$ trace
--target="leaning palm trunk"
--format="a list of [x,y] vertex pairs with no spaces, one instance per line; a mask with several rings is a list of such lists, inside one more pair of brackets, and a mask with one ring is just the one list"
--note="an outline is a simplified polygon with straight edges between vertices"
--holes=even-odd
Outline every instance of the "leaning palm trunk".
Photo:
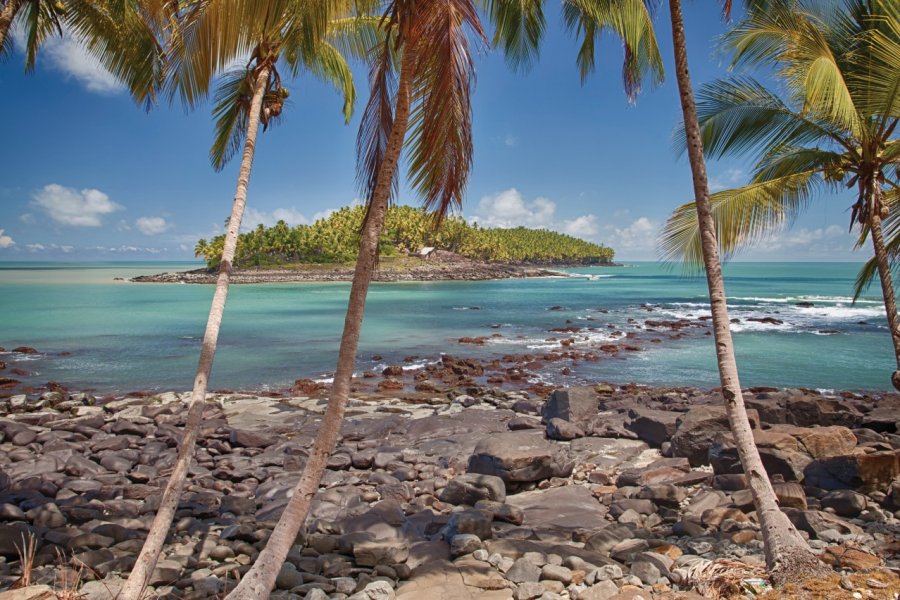
[[677,80],[682,108],[700,232],[703,258],[709,290],[717,360],[723,396],[730,427],[756,508],[764,543],[767,566],[772,579],[777,585],[815,575],[823,571],[824,567],[813,554],[780,508],[755,443],[742,395],[730,329],[723,276],[719,259],[715,225],[709,197],[707,176],[699,125],[689,75],[682,11],[680,0],[670,0],[670,7]]
[[353,278],[339,351],[337,366],[326,412],[300,478],[275,528],[253,566],[225,600],[264,600],[268,598],[277,576],[306,519],[325,470],[327,462],[339,439],[354,369],[367,292],[377,264],[379,241],[388,207],[392,183],[402,149],[409,117],[412,72],[410,56],[407,52],[400,71],[394,123],[361,234],[359,253]]
[[7,0],[0,10],[0,48],[2,48],[5,42],[10,30],[12,22],[21,6],[22,6],[22,0]]
[[197,371],[192,392],[184,434],[175,465],[163,494],[161,502],[145,542],[126,583],[118,596],[118,600],[139,600],[147,586],[155,567],[176,511],[191,462],[195,444],[200,428],[206,397],[207,385],[212,366],[228,291],[230,277],[242,218],[246,202],[248,184],[254,155],[260,113],[270,68],[264,65],[257,74],[251,105],[246,138],[231,215],[229,221],[215,290],[210,310]]
[[880,278],[886,313],[895,353],[898,370],[894,371],[891,378],[894,388],[900,390],[900,320],[898,316],[892,280],[890,265],[883,238],[881,212],[880,189],[878,183],[874,181],[869,184],[870,189],[867,195],[869,222],[874,253]]

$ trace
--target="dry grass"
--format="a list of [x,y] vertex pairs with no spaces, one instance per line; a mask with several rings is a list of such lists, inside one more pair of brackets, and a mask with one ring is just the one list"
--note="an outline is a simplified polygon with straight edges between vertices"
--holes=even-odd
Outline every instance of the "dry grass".
[[79,592],[83,578],[83,572],[85,567],[84,563],[79,563],[77,567],[73,568],[69,568],[65,557],[57,548],[57,561],[59,568],[59,573],[63,574],[63,577],[57,579],[57,586],[56,595],[59,600],[79,600],[83,597]]
[[884,600],[896,600],[900,594],[900,577],[896,574],[885,569],[878,569],[867,572],[862,572],[850,574],[846,578],[852,586],[853,590],[848,590],[841,586],[841,576],[836,574],[827,578],[810,579],[796,584],[789,584],[779,590],[772,590],[759,597],[764,600],[829,600],[841,598],[851,598],[852,592],[859,592],[863,599]]
[[11,589],[23,588],[31,585],[32,579],[33,565],[36,553],[37,545],[37,540],[31,532],[27,536],[23,533],[21,538],[22,540],[22,546],[16,544],[16,548],[19,559],[21,574],[19,579],[11,587]]

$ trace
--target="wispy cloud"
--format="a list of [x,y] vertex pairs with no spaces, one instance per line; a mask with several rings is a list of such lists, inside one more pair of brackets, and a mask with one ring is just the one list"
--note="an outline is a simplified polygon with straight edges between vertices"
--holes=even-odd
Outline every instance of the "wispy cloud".
[[[261,211],[252,207],[248,207],[245,211],[242,221],[242,231],[248,231],[260,224],[270,227],[276,224],[279,220],[283,220],[291,227],[310,224],[320,219],[326,218],[332,214],[337,209],[326,209],[315,213],[309,218],[303,213],[294,207],[284,208],[277,208],[271,211]],[[355,200],[351,207],[359,203]]]
[[123,207],[110,200],[108,195],[96,189],[88,189],[78,190],[50,183],[33,195],[32,205],[46,213],[56,222],[62,225],[82,227],[96,227],[101,225],[102,216],[122,209]]
[[735,187],[743,183],[746,174],[742,169],[736,168],[729,168],[723,172],[709,178],[708,184],[710,192],[715,192]]
[[86,90],[103,95],[119,94],[125,87],[93,57],[84,50],[84,46],[68,33],[62,37],[52,37],[47,40],[41,49],[40,60],[50,68],[60,72],[67,78],[72,78],[82,85]]
[[171,224],[167,222],[165,218],[161,217],[141,217],[135,220],[135,225],[140,232],[149,236],[161,234],[171,227]]

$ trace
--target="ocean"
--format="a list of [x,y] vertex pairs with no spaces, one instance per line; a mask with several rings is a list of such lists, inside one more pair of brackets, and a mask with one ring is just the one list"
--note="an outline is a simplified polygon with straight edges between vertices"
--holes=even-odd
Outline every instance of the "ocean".
[[[697,319],[709,313],[704,278],[685,276],[656,263],[640,262],[618,267],[571,268],[552,278],[465,282],[376,283],[370,289],[357,369],[380,369],[389,364],[419,365],[440,359],[441,353],[487,358],[560,349],[559,339],[574,337],[573,348],[585,350],[618,340],[629,331],[638,337],[642,349],[593,362],[551,363],[537,375],[554,384],[600,382],[709,387],[718,385],[712,339],[702,327],[687,328],[679,340],[668,329],[647,333],[645,320]],[[9,367],[0,376],[12,376],[31,384],[56,381],[77,389],[118,394],[133,390],[187,390],[191,388],[213,286],[134,283],[115,279],[198,267],[193,263],[64,263],[0,262],[0,345],[8,350],[21,344],[37,348],[41,355],[0,354]],[[874,285],[856,305],[851,303],[852,286],[859,265],[847,263],[733,263],[726,266],[726,284],[732,317],[741,320],[732,325],[742,386],[804,387],[829,390],[888,390],[895,363],[878,287]],[[296,378],[326,379],[335,364],[350,284],[343,283],[232,285],[209,388],[261,390],[288,387]],[[482,345],[460,344],[458,338],[496,335]],[[579,327],[576,333],[555,333],[552,328]],[[10,368],[24,369],[29,375],[10,375]],[[749,319],[775,318],[775,325]]]

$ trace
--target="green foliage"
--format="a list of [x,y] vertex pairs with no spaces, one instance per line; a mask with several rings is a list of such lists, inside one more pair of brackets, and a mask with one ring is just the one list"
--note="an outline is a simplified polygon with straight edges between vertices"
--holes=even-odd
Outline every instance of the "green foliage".
[[[507,229],[486,229],[471,225],[459,217],[446,217],[435,230],[433,216],[422,209],[403,205],[389,208],[381,243],[381,255],[417,253],[422,247],[432,247],[457,253],[470,258],[491,262],[572,263],[602,263],[611,261],[614,255],[613,249],[556,232],[523,228]],[[358,236],[365,213],[365,206],[344,207],[311,225],[299,225],[292,228],[282,221],[269,228],[259,225],[254,230],[240,235],[234,263],[236,267],[268,266],[290,263],[344,263],[356,260]],[[224,242],[224,234],[209,241],[199,240],[195,248],[195,255],[204,259],[210,268],[218,266]]]

